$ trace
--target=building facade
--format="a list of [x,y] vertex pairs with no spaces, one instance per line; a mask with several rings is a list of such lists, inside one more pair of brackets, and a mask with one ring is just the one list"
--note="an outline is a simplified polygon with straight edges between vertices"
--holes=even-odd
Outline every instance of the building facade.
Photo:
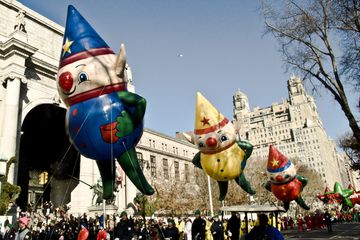
[[346,184],[348,180],[341,177],[344,170],[345,158],[337,152],[335,142],[328,137],[321,121],[314,98],[305,91],[303,83],[300,78],[293,76],[287,81],[289,98],[280,103],[274,103],[270,106],[264,108],[256,107],[251,111],[249,105],[249,101],[246,95],[239,90],[235,94],[233,98],[234,108],[234,122],[239,130],[239,138],[249,140],[254,146],[253,157],[267,159],[269,149],[269,145],[273,145],[286,156],[290,158],[298,158],[301,163],[316,171],[321,177],[325,185],[331,188],[335,182]]

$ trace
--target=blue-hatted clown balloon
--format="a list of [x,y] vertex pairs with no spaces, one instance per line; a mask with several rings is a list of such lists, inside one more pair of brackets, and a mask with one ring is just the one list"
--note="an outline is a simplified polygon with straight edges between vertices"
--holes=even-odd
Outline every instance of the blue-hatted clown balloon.
[[57,83],[60,96],[67,106],[66,125],[70,139],[81,154],[96,161],[100,172],[103,184],[103,198],[110,201],[113,196],[115,176],[115,158],[128,177],[143,194],[152,195],[154,191],[145,178],[139,164],[136,153],[135,148],[143,133],[143,121],[146,105],[146,100],[138,95],[127,91],[125,46],[121,44],[120,51],[117,57],[105,42],[76,9],[71,4],[68,8],[68,13],[62,49]]
[[291,161],[274,147],[271,144],[269,148],[269,153],[267,165],[267,171],[270,176],[270,180],[265,184],[265,188],[273,193],[277,199],[283,201],[286,212],[289,208],[290,202],[294,200],[304,209],[309,210],[309,208],[301,197],[301,193],[303,189],[307,183],[307,177],[296,175],[296,169],[294,165]]
[[194,165],[204,170],[209,176],[217,181],[219,186],[220,194],[219,198],[221,201],[225,199],[228,189],[228,181],[235,180],[237,184],[241,186],[244,190],[250,194],[255,194],[255,191],[246,179],[243,171],[246,165],[246,162],[252,153],[253,147],[249,142],[236,140],[236,130],[233,124],[216,109],[202,94],[198,92],[196,98],[196,104],[195,127],[193,141],[200,151],[194,157],[192,161]]

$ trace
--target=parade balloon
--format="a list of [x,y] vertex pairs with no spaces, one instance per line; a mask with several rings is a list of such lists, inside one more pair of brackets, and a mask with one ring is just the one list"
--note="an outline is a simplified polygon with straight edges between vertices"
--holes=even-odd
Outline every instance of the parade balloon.
[[303,176],[296,175],[296,170],[294,164],[285,156],[274,147],[271,144],[269,148],[269,153],[267,165],[267,171],[270,176],[270,180],[265,184],[265,188],[273,193],[276,198],[283,201],[285,210],[289,209],[290,202],[294,200],[303,208],[307,210],[311,209],[306,205],[300,194],[307,183],[307,178]]
[[349,185],[349,188],[345,189],[342,188],[339,182],[335,182],[333,189],[333,191],[328,191],[331,189],[326,188],[324,194],[319,195],[317,196],[319,200],[320,200],[326,204],[340,204],[344,207],[347,208],[351,208],[355,206],[355,204],[360,202],[358,202],[359,196],[359,194],[355,191],[351,185]]
[[113,198],[115,175],[115,158],[125,173],[142,194],[152,195],[154,191],[145,178],[139,164],[136,153],[135,148],[143,133],[143,119],[146,107],[146,100],[142,97],[127,90],[126,61],[125,46],[121,44],[120,53],[116,56],[112,50],[76,9],[71,4],[68,8],[68,12],[58,74],[57,84],[60,97],[67,106],[66,123],[67,129],[71,142],[82,155],[96,161],[100,172],[103,184],[103,198],[107,200]]
[[80,231],[78,235],[78,238],[76,239],[81,240],[87,240],[89,236],[89,230],[88,232],[87,228],[83,227]]
[[220,193],[220,200],[224,200],[228,190],[228,181],[233,180],[245,190],[248,194],[255,194],[255,191],[245,177],[244,172],[247,160],[252,153],[253,147],[249,142],[236,140],[236,130],[233,124],[216,109],[201,93],[197,92],[196,101],[195,128],[191,141],[198,147],[199,151],[194,157],[192,161],[195,166],[204,170],[207,174],[218,182]]
[[356,191],[356,189],[350,184],[349,183],[348,189],[352,190],[353,192],[349,197],[350,200],[353,206],[356,206],[354,205],[359,204],[360,206],[360,191]]

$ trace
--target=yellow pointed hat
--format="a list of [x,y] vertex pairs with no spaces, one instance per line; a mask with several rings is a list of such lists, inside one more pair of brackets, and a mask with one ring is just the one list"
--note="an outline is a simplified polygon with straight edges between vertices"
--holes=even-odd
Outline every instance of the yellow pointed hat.
[[196,103],[195,124],[195,128],[194,132],[196,135],[200,135],[209,133],[217,130],[221,128],[226,125],[226,124],[230,121],[220,113],[200,92],[197,92],[196,99]]

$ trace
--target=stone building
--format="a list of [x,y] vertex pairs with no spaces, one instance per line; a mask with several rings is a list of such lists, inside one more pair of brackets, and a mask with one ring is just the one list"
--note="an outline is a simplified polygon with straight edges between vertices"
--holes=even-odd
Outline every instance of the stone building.
[[[83,157],[71,146],[65,131],[65,106],[59,99],[55,80],[58,69],[60,53],[63,39],[64,28],[20,3],[14,0],[0,0],[0,152],[0,175],[6,175],[6,165],[11,158],[15,157],[16,161],[10,165],[8,173],[8,181],[21,186],[22,190],[17,203],[23,208],[29,203],[40,205],[45,201],[52,201],[55,206],[70,204],[72,212],[85,212],[94,200],[93,190],[89,188],[95,185],[100,177],[95,161]],[[189,182],[192,178],[194,169],[190,161],[197,150],[191,145],[148,129],[146,129],[137,148],[138,154],[144,167],[145,174],[150,182],[157,181],[167,181],[173,179],[182,179]],[[121,210],[136,196],[136,189],[125,176],[122,185],[117,193],[116,203]],[[130,67],[126,70],[127,78],[131,83],[132,77]],[[134,91],[134,86],[129,84],[128,91]]]
[[234,108],[234,122],[239,129],[239,138],[249,140],[254,146],[253,158],[267,158],[270,144],[275,146],[286,156],[290,158],[298,158],[300,162],[315,170],[321,177],[325,185],[332,187],[336,181],[346,185],[346,178],[343,183],[341,173],[344,169],[345,159],[337,152],[335,142],[328,137],[321,121],[314,98],[305,91],[303,83],[300,78],[293,76],[287,81],[289,98],[288,100],[284,100],[280,103],[274,103],[270,106],[264,108],[256,107],[251,111],[249,105],[249,101],[246,95],[239,90],[235,94],[233,98]]

